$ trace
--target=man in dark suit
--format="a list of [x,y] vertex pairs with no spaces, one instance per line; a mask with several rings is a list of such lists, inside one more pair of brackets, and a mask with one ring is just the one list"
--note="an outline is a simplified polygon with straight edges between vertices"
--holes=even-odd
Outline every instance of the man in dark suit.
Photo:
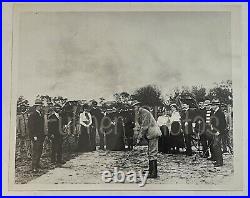
[[102,109],[98,108],[97,103],[98,102],[94,101],[92,103],[92,110],[91,108],[90,113],[92,117],[92,125],[91,134],[92,146],[92,150],[96,150],[96,132],[97,130],[100,139],[99,148],[99,149],[104,150],[104,135],[100,129],[103,117],[104,117],[104,115],[101,110]]
[[62,159],[62,151],[63,137],[62,124],[62,120],[59,113],[61,109],[61,107],[59,104],[55,104],[52,112],[50,116],[49,115],[48,126],[48,135],[51,140],[52,144],[51,159],[51,161],[54,165],[55,163],[59,164],[63,164],[65,163]]
[[204,104],[204,100],[202,99],[200,99],[199,104],[199,111],[198,109],[197,114],[194,121],[195,123],[195,132],[199,134],[200,138],[200,140],[202,147],[202,155],[203,153],[202,157],[207,158],[209,156],[208,147],[208,142],[207,137],[205,131],[206,133],[206,109]]
[[186,146],[186,154],[187,156],[191,156],[193,154],[192,151],[191,145],[193,129],[192,123],[193,123],[194,114],[191,109],[190,109],[188,104],[183,104],[182,109],[183,107],[183,110],[181,116],[182,129],[184,133],[185,142]]
[[32,162],[32,170],[34,173],[38,172],[38,168],[40,168],[40,160],[42,153],[43,149],[43,145],[45,137],[44,124],[44,117],[41,113],[42,105],[42,101],[39,99],[37,99],[34,106],[35,108],[34,112],[31,114],[28,120],[28,125],[30,133],[30,137],[33,142]]
[[221,147],[221,134],[223,134],[226,129],[226,121],[225,116],[221,109],[220,108],[220,104],[219,100],[215,99],[212,102],[212,106],[213,112],[211,118],[211,131],[213,135],[213,145],[212,143],[215,160],[215,162],[214,166],[216,167],[223,166],[223,159]]

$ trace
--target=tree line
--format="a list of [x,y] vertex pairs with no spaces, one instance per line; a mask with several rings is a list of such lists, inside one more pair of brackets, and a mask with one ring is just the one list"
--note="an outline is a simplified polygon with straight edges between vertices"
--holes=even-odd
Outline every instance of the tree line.
[[[147,85],[143,87],[139,88],[135,90],[131,93],[126,92],[116,93],[113,95],[114,99],[110,105],[122,105],[127,103],[132,100],[137,100],[144,105],[151,106],[163,106],[170,103],[174,102],[177,97],[182,94],[191,94],[198,101],[201,99],[207,98],[211,100],[215,98],[219,99],[221,103],[232,106],[233,102],[232,99],[232,83],[231,79],[226,81],[222,81],[218,83],[214,83],[214,87],[209,89],[202,86],[198,86],[186,87],[184,86],[180,88],[178,87],[173,90],[173,92],[168,95],[164,95],[162,90],[158,86],[154,85]],[[37,98],[40,98],[43,102],[48,103],[58,103],[63,105],[69,100],[65,97],[61,96],[52,97],[48,95],[37,95]],[[17,102],[17,106],[24,103],[29,107],[29,102],[24,96],[20,96]],[[101,96],[98,101],[101,106],[105,106],[107,101]],[[83,99],[82,103],[94,101],[92,100],[88,101]]]

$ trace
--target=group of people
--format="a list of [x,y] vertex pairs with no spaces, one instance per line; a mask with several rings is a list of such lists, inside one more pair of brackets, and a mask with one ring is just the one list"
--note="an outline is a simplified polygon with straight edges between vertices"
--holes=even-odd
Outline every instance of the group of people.
[[17,125],[16,129],[17,133],[16,150],[16,160],[20,159],[25,155],[32,160],[32,171],[37,173],[40,167],[40,160],[44,147],[44,142],[46,137],[51,141],[51,163],[59,165],[65,163],[62,153],[63,147],[63,140],[66,136],[71,135],[75,136],[77,140],[75,152],[88,152],[96,150],[97,145],[97,141],[96,137],[99,137],[99,149],[117,151],[125,150],[125,144],[127,144],[129,150],[132,150],[134,142],[133,136],[134,120],[134,114],[132,109],[106,109],[105,111],[97,106],[97,102],[93,101],[91,105],[86,104],[80,105],[80,109],[78,113],[74,112],[69,113],[62,110],[62,106],[58,104],[51,105],[44,107],[43,103],[40,99],[36,99],[32,112],[27,105],[21,103],[17,118]]
[[105,150],[120,151],[125,150],[126,145],[128,150],[132,150],[134,145],[140,143],[142,139],[146,139],[148,146],[149,168],[149,178],[157,178],[157,155],[158,151],[164,153],[178,153],[182,150],[185,150],[186,155],[189,156],[193,155],[192,144],[195,134],[199,142],[202,146],[202,156],[214,161],[216,166],[223,166],[223,158],[222,153],[227,151],[227,146],[232,151],[229,143],[228,126],[225,115],[221,108],[218,100],[203,100],[199,101],[199,109],[194,110],[189,108],[189,105],[184,103],[179,107],[175,104],[170,104],[170,110],[161,111],[156,118],[149,109],[145,108],[138,101],[134,101],[129,108],[121,109],[112,108],[103,110],[98,106],[96,101],[93,101],[91,105],[85,104],[80,106],[80,109],[77,115],[73,113],[71,117],[62,112],[62,106],[55,104],[50,107],[43,107],[43,103],[40,99],[36,99],[33,112],[28,113],[28,107],[24,104],[20,106],[21,111],[17,116],[17,146],[16,155],[18,159],[21,155],[23,146],[26,147],[27,156],[32,159],[32,171],[37,172],[40,168],[40,160],[43,150],[44,141],[46,136],[51,140],[51,162],[55,164],[64,164],[62,152],[64,136],[69,134],[64,132],[69,128],[73,129],[78,140],[76,152],[88,152],[96,150],[97,146],[97,141],[96,137],[99,137],[99,150]]
[[194,153],[191,146],[196,146],[198,150],[201,149],[202,157],[207,158],[210,160],[215,161],[215,166],[223,166],[223,160],[222,153],[230,152],[233,153],[233,151],[230,140],[229,133],[231,126],[232,121],[230,121],[232,115],[228,115],[227,109],[222,109],[220,102],[216,99],[212,100],[212,102],[208,99],[200,99],[199,104],[199,109],[190,109],[188,104],[182,104],[181,109],[178,110],[176,104],[171,104],[171,110],[163,112],[158,118],[157,122],[162,132],[162,135],[159,139],[159,151],[163,153],[178,153],[182,150],[185,150],[186,155],[190,156]]

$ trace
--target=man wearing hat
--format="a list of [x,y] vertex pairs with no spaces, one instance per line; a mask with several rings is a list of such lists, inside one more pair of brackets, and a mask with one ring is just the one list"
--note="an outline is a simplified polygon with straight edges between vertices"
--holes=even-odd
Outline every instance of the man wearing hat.
[[40,168],[40,159],[42,154],[43,148],[43,143],[45,138],[44,123],[44,117],[41,112],[42,108],[42,102],[40,99],[36,99],[35,102],[35,106],[34,104],[35,109],[33,113],[30,116],[28,120],[28,124],[30,133],[31,140],[33,141],[32,163],[32,170],[34,173],[38,172],[38,168]]
[[16,129],[17,133],[16,154],[17,158],[16,159],[18,160],[22,158],[23,151],[25,151],[28,158],[31,158],[31,144],[29,136],[28,123],[28,105],[24,103],[22,103],[21,105],[20,103],[20,108],[18,112],[17,117]]
[[213,150],[214,154],[215,162],[214,166],[216,167],[223,166],[223,159],[221,147],[221,138],[222,132],[223,134],[226,129],[226,121],[225,116],[221,109],[220,108],[220,103],[218,99],[214,99],[212,102],[212,107],[213,111],[211,119],[211,130],[213,137]]
[[51,162],[54,164],[62,164],[66,163],[62,160],[62,148],[63,138],[62,121],[61,116],[59,113],[61,109],[61,107],[59,104],[55,104],[51,114],[49,115],[48,120],[48,136],[50,139],[52,143],[51,158]]
[[149,111],[144,108],[142,108],[140,103],[138,101],[134,101],[132,105],[134,107],[135,113],[135,121],[136,125],[139,124],[138,130],[135,129],[135,133],[137,133],[137,141],[138,143],[140,139],[144,138],[147,140],[148,144],[148,148],[149,168],[149,173],[148,178],[157,178],[157,163],[158,143],[158,139],[162,134],[160,129],[156,121],[153,116]]

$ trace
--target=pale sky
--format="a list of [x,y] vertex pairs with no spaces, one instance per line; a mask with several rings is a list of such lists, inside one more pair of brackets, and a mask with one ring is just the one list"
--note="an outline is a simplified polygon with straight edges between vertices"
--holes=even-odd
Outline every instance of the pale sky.
[[20,33],[18,75],[18,95],[24,95],[32,104],[37,94],[47,94],[51,96],[61,95],[73,99],[90,99],[102,97],[110,99],[114,93],[124,91],[130,92],[139,87],[151,84],[157,84],[165,93],[178,86],[202,85],[206,87],[211,87],[212,83],[232,79],[230,20],[230,14],[226,12],[129,12],[98,13],[92,12],[44,13],[26,13],[21,15],[20,22]]

